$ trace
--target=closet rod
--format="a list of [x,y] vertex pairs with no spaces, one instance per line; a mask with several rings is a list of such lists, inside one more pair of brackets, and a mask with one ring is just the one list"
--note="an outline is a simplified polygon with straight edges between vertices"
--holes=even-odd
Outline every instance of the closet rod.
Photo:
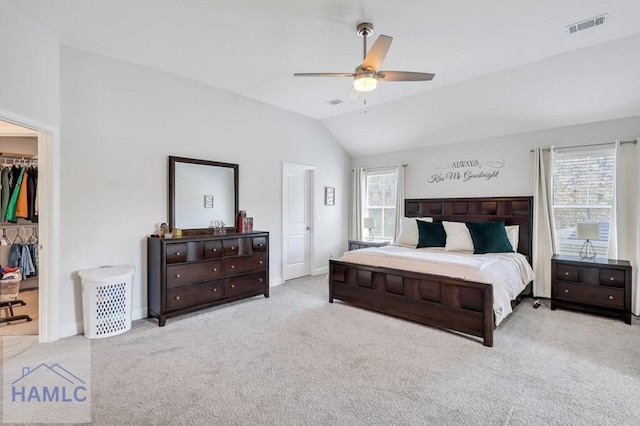
[[[604,146],[612,145],[616,143],[614,142],[606,142],[608,143],[587,144],[562,147],[558,147],[557,149],[573,148],[587,147]],[[637,145],[638,141],[637,139],[633,139],[633,140],[624,141],[620,141],[620,145],[629,144]],[[541,150],[546,152],[550,151],[550,148],[544,148]],[[535,152],[534,148],[529,152]]]
[[9,152],[0,152],[0,159],[20,159],[31,160],[35,158],[34,154],[11,153]]

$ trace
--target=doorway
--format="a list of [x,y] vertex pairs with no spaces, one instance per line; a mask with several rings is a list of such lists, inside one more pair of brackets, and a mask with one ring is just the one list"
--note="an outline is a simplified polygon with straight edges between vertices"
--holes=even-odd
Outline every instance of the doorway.
[[[52,175],[54,158],[58,147],[54,143],[57,128],[0,109],[0,137],[14,137],[14,145],[0,145],[0,158],[0,166],[13,166],[14,160],[11,156],[15,157],[15,164],[21,166],[37,168],[37,199],[29,211],[28,218],[18,216],[8,221],[6,215],[0,223],[0,239],[5,233],[11,245],[16,244],[31,243],[33,270],[25,273],[21,278],[21,287],[18,294],[18,299],[26,303],[22,306],[14,306],[13,315],[29,315],[34,321],[16,321],[15,325],[23,324],[31,326],[32,330],[17,335],[28,336],[37,333],[37,342],[48,342],[56,340],[59,336],[58,323],[56,319],[57,307],[55,303],[56,289],[49,286],[56,266],[52,255],[55,253],[55,218],[52,199],[55,180]],[[11,312],[2,312],[2,317],[11,316]],[[30,138],[28,143],[24,139],[20,144],[21,138]],[[21,250],[24,254],[26,256],[28,250]],[[28,265],[21,265],[27,271]],[[11,327],[15,327],[12,320]]]
[[283,281],[310,275],[313,252],[314,229],[313,225],[314,211],[313,195],[315,167],[292,163],[283,163]]

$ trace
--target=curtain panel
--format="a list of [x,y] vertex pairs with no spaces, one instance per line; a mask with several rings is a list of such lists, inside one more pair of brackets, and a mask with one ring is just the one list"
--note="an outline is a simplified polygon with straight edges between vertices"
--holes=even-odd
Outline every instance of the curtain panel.
[[608,256],[611,259],[629,260],[633,267],[632,292],[632,313],[640,316],[640,289],[638,284],[640,263],[640,186],[639,182],[640,178],[639,166],[640,162],[640,151],[635,145],[629,144],[622,146],[620,141],[616,141],[615,150],[616,175],[613,208],[610,229]]
[[553,164],[554,147],[550,147],[548,152],[539,146],[535,151],[534,190],[533,246],[533,267],[535,275],[533,289],[534,297],[551,298],[551,258],[557,251],[557,246],[552,213],[552,201],[551,180]]
[[350,216],[350,239],[355,240],[362,240],[363,219],[364,193],[366,186],[366,170],[362,168],[357,168],[352,171],[352,184],[351,188],[352,194],[352,202]]

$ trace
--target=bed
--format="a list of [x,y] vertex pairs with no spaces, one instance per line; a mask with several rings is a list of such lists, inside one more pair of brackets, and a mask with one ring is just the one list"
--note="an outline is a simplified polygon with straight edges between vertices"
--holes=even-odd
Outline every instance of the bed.
[[[480,338],[485,346],[493,347],[493,334],[496,322],[494,311],[494,292],[492,283],[476,281],[458,276],[447,276],[436,273],[414,271],[395,267],[375,266],[341,260],[329,260],[329,303],[337,299],[359,307]],[[518,240],[517,251],[531,265],[532,243],[533,197],[483,197],[479,198],[451,198],[405,199],[405,216],[410,218],[431,217],[436,222],[483,222],[504,221],[505,225],[517,225]],[[527,296],[531,295],[531,282],[509,303],[512,309]]]

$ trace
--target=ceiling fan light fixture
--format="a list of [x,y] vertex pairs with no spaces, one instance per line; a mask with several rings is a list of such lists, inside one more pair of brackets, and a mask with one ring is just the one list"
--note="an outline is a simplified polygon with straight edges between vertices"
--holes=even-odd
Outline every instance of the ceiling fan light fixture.
[[357,74],[354,78],[353,85],[355,90],[361,92],[367,92],[371,91],[375,89],[377,85],[377,79],[374,72],[368,72],[364,73]]

